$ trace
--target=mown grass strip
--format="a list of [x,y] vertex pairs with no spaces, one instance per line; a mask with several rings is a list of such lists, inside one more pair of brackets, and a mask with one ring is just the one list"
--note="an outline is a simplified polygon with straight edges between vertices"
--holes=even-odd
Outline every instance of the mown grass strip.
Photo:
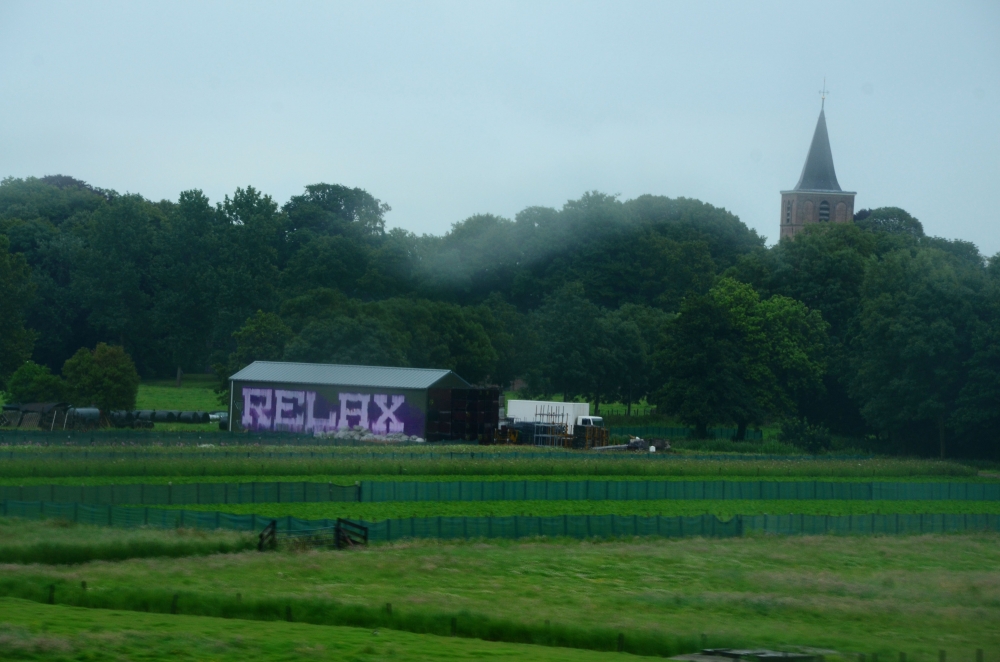
[[694,516],[709,514],[725,520],[737,515],[823,515],[922,514],[1000,514],[1000,502],[990,501],[854,501],[810,500],[657,500],[653,501],[543,501],[393,502],[359,503],[355,502],[218,504],[184,506],[184,510],[207,512],[221,511],[236,514],[255,514],[265,517],[294,517],[311,520],[343,518],[371,521],[431,517],[489,517],[583,515]]
[[[44,477],[0,477],[0,486],[72,485],[78,487],[143,484],[164,485],[168,484],[181,485],[201,483],[245,483],[256,482],[325,483],[332,482],[342,485],[349,485],[359,482],[447,482],[459,479],[466,482],[539,481],[624,481],[641,482],[649,480],[682,482],[719,481],[721,476],[717,473],[713,475],[685,475],[663,476],[631,475],[513,475],[491,474],[452,476],[448,475],[368,474],[331,476],[327,474],[297,475],[215,475],[169,476],[146,475],[124,476],[97,475]],[[922,475],[889,477],[883,482],[914,483],[936,482],[961,483],[1000,483],[999,475],[946,476]],[[772,476],[748,477],[723,475],[720,480],[758,480],[764,482],[800,482],[818,480],[826,482],[855,482],[868,477],[846,476]]]
[[216,662],[272,662],[276,660],[325,659],[352,660],[393,660],[397,662],[435,662],[439,660],[490,660],[494,662],[521,662],[528,659],[538,662],[597,662],[612,659],[633,660],[613,653],[484,641],[457,637],[440,637],[393,630],[312,625],[303,623],[267,622],[178,615],[152,614],[43,604],[12,598],[0,598],[0,659],[121,660],[212,660]]
[[[553,623],[528,624],[466,612],[443,612],[426,609],[414,610],[395,608],[391,612],[382,606],[346,605],[335,600],[295,596],[279,597],[258,597],[187,591],[180,592],[142,587],[88,590],[63,580],[24,576],[0,578],[0,596],[37,602],[91,608],[270,621],[285,621],[314,624],[393,629],[417,633],[480,639],[489,641],[565,647],[599,651],[619,650],[619,631],[598,627],[583,627]],[[625,632],[623,651],[640,655],[672,656],[697,651],[702,643],[697,635],[677,635],[648,631]],[[711,643],[720,646],[735,646],[737,642],[719,640]]]
[[60,519],[30,520],[15,518],[0,518],[0,563],[78,564],[98,560],[116,561],[132,558],[168,557],[173,558],[237,552],[256,548],[256,537],[250,534],[232,531],[206,531],[186,529],[126,529],[79,525]]
[[440,459],[436,460],[372,458],[289,458],[261,456],[223,457],[207,454],[198,457],[137,459],[122,453],[121,457],[93,459],[74,457],[41,456],[37,459],[0,462],[0,476],[10,478],[118,476],[159,476],[168,477],[321,475],[329,477],[367,475],[430,476],[577,476],[716,477],[809,477],[892,478],[921,476],[950,477],[971,477],[979,473],[974,468],[951,462],[885,459],[855,460],[805,460],[794,462],[778,460],[695,460],[682,458],[660,461],[626,457],[621,459],[590,457],[568,460],[516,458],[474,459]]

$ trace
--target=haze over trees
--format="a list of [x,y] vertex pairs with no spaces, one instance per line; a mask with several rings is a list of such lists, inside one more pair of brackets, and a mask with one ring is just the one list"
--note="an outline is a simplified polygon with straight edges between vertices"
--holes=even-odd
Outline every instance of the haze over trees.
[[164,377],[213,369],[223,377],[257,359],[357,363],[451,368],[472,382],[521,386],[527,395],[585,397],[596,403],[654,401],[663,412],[700,429],[716,424],[745,427],[786,420],[872,440],[873,447],[896,452],[986,456],[1000,451],[1000,256],[984,259],[973,244],[926,236],[919,222],[899,207],[860,211],[854,224],[820,225],[771,248],[732,213],[702,202],[647,195],[628,201],[592,191],[558,209],[528,207],[511,220],[484,213],[457,223],[444,236],[420,236],[384,226],[388,206],[364,190],[317,183],[283,205],[249,186],[213,205],[199,190],[159,202],[96,188],[66,176],[3,180],[0,186],[0,386],[9,393],[70,379],[81,347],[97,362],[98,352],[119,351],[131,358],[139,375]]

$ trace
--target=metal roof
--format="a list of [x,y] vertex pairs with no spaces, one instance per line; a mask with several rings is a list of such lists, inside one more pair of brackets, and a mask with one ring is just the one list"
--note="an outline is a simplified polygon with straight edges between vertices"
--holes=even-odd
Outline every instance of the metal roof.
[[825,118],[825,112],[821,110],[812,141],[800,178],[794,190],[827,191],[840,192],[841,188],[836,176]]
[[230,380],[257,382],[351,386],[374,388],[426,389],[443,382],[442,387],[468,388],[470,384],[450,370],[414,368],[304,363],[256,361],[231,376]]

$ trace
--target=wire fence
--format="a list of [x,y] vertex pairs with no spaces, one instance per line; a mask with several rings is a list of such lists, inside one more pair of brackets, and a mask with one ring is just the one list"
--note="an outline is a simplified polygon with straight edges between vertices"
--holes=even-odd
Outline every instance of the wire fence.
[[[579,539],[645,536],[668,537],[736,537],[755,534],[910,534],[1000,531],[1000,515],[986,514],[907,514],[829,516],[818,515],[750,516],[737,515],[726,521],[712,515],[689,517],[590,515],[487,517],[436,517],[393,519],[376,522],[360,521],[368,530],[369,540],[377,543],[416,538],[447,539],[566,537]],[[336,519],[307,520],[288,516],[279,518],[214,512],[59,503],[11,501],[2,501],[2,515],[31,519],[58,518],[82,524],[125,527],[195,528],[258,531],[274,521],[278,532],[288,534],[336,526]]]
[[281,482],[94,485],[87,486],[51,485],[0,486],[0,500],[33,501],[95,505],[154,505],[334,502],[418,502],[495,501],[558,501],[729,500],[795,500],[900,501],[915,500],[938,501],[1000,501],[1000,483],[835,482],[829,481],[615,481],[579,480],[573,481],[522,480],[518,481],[399,481],[362,481],[353,485],[340,485],[328,482],[287,481]]

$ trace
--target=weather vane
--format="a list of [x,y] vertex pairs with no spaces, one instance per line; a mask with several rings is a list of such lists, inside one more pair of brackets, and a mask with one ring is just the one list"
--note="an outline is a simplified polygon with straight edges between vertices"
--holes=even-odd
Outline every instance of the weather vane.
[[823,89],[819,92],[821,96],[821,110],[823,110],[825,106],[825,98],[829,92],[826,88],[825,83],[825,76],[823,82]]

